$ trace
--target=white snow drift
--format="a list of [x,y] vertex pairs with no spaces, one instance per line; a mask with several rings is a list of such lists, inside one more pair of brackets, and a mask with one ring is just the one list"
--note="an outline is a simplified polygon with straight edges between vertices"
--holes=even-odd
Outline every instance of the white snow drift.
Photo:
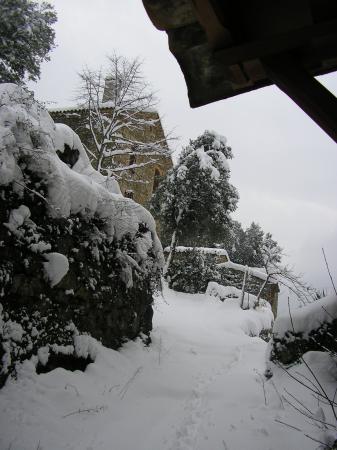
[[[118,352],[105,348],[88,336],[78,336],[77,351],[85,357],[89,354],[95,362],[89,365],[84,373],[69,371],[59,368],[46,374],[37,375],[33,364],[27,361],[19,372],[18,380],[9,380],[0,393],[0,448],[18,450],[131,450],[226,450],[248,449],[253,450],[315,450],[319,444],[307,438],[305,434],[326,443],[333,438],[333,434],[312,424],[285,401],[284,396],[294,402],[285,389],[318,417],[323,417],[321,407],[328,422],[333,422],[329,408],[321,402],[320,407],[311,393],[282,370],[275,368],[273,378],[268,381],[264,379],[266,342],[257,337],[249,337],[246,332],[252,319],[258,328],[261,322],[248,311],[233,307],[231,297],[222,302],[203,294],[193,295],[164,290],[165,300],[157,299],[151,345],[147,348],[139,341],[129,342]],[[336,371],[328,354],[311,352],[305,356],[312,369],[329,393],[334,394]],[[297,366],[289,371],[294,376],[306,377],[315,381],[304,366]],[[259,315],[269,317],[269,312],[264,310]],[[41,352],[40,357],[44,360],[47,352]]]

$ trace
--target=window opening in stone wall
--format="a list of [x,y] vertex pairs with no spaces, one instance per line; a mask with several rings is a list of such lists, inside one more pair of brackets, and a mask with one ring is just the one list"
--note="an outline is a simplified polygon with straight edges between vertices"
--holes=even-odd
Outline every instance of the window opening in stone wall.
[[[130,156],[129,162],[129,166],[130,166],[136,163],[136,155],[132,154]],[[135,172],[135,168],[131,168],[130,171],[133,175]]]
[[156,191],[160,183],[162,176],[161,171],[160,173],[159,169],[155,169],[153,185],[153,194]]
[[133,199],[134,197],[134,191],[130,189],[126,189],[128,190],[125,190],[125,192],[124,196],[127,198]]

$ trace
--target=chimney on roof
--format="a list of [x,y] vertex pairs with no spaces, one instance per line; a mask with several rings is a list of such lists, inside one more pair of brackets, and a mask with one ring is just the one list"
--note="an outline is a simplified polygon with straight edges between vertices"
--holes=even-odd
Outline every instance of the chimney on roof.
[[109,76],[105,78],[105,82],[102,101],[103,103],[108,102],[115,102],[118,97],[118,96],[120,89],[121,80],[114,78],[116,77]]

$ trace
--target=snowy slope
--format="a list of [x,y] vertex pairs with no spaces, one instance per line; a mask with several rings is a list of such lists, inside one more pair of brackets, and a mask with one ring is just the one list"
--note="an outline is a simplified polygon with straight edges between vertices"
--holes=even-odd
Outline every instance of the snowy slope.
[[[119,353],[96,344],[96,361],[83,373],[57,369],[47,374],[36,375],[29,362],[24,366],[17,382],[11,380],[0,393],[0,450],[27,450],[157,450],[230,450],[247,449],[254,450],[315,449],[319,445],[305,437],[303,433],[274,421],[279,420],[309,433],[319,439],[320,432],[307,423],[305,418],[280,399],[285,387],[312,408],[317,410],[317,401],[279,368],[273,378],[265,384],[265,402],[261,375],[265,369],[266,343],[257,337],[250,337],[244,332],[246,311],[234,309],[232,305],[201,295],[183,294],[165,290],[165,299],[158,298],[155,310],[153,340],[151,347],[144,347],[140,341],[127,343]],[[309,356],[313,368],[321,367],[320,372],[328,390],[334,390],[333,374],[327,371],[322,375],[322,367],[326,368],[325,355],[315,353]]]

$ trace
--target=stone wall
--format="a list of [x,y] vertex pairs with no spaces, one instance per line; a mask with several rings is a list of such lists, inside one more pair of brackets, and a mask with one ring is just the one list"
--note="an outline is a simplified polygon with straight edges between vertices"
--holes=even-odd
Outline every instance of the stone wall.
[[[172,167],[172,158],[161,154],[152,155],[136,154],[133,157],[133,164],[146,164],[145,166],[135,169],[134,172],[123,174],[121,180],[118,181],[123,195],[133,198],[137,202],[147,207],[153,193],[160,182],[166,175],[166,174]],[[132,156],[128,156],[128,160],[125,164],[130,164],[130,160]],[[148,163],[150,158],[155,162],[148,164]]]

